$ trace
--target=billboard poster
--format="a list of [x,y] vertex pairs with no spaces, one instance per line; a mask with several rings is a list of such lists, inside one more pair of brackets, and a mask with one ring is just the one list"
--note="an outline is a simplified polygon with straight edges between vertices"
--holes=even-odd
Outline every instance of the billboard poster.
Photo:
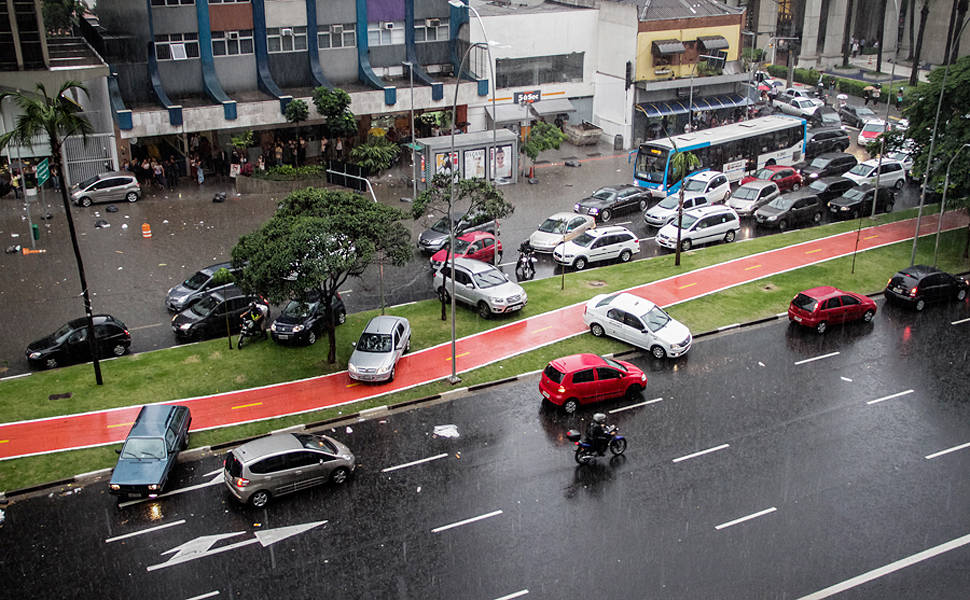
[[451,153],[451,163],[450,168],[448,162],[448,152],[435,153],[435,174],[445,173],[449,171],[449,167],[452,172],[457,172],[458,166],[458,151]]
[[473,149],[465,150],[463,158],[464,162],[464,171],[463,176],[465,179],[480,178],[485,178],[485,148]]
[[505,145],[490,149],[491,167],[493,178],[512,178],[512,153],[513,149],[512,145]]

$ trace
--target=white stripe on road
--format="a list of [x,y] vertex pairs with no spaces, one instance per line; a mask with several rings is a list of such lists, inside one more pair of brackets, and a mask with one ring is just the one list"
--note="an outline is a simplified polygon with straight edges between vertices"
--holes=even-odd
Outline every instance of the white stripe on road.
[[390,467],[385,468],[380,472],[388,472],[436,460],[447,457],[449,453],[443,453],[438,455],[418,460],[411,462]]
[[611,224],[617,226],[628,225],[632,224],[632,221],[628,221],[626,222],[618,222]]
[[210,472],[203,475],[203,477],[210,477],[215,475],[218,473],[222,473],[224,469],[221,468]]
[[432,529],[432,533],[436,533],[468,524],[502,514],[503,510],[497,510],[492,512],[482,515],[457,522]]
[[187,600],[202,600],[216,596],[221,593],[218,590],[186,599]]
[[164,323],[153,323],[155,324],[143,325],[129,328],[129,332],[131,331],[135,331],[161,326],[166,324]]
[[841,353],[837,351],[831,353],[795,362],[794,365],[799,365],[836,356]]
[[866,402],[870,405],[878,403],[887,400],[907,395],[914,392],[913,388],[904,391],[893,394],[872,400]]
[[183,524],[187,521],[183,519],[173,522],[130,533],[110,538],[104,540],[104,543],[110,543],[115,541],[132,537],[178,525]]
[[631,405],[610,410],[607,412],[610,414],[627,410],[634,408],[651,404],[659,402],[664,398],[660,397],[654,399]]
[[673,459],[672,462],[676,463],[710,453],[722,450],[730,447],[729,444],[722,444],[722,445],[710,448],[697,452],[677,458]]
[[149,501],[153,501],[159,498],[175,495],[219,484],[223,482],[223,476],[221,471],[216,472],[220,473],[208,482],[159,494],[154,498],[144,498],[127,502],[119,503],[117,507],[121,508]]
[[829,597],[896,571],[970,543],[970,534],[968,534],[889,564],[867,572],[824,589],[802,597],[798,600],[820,600]]
[[965,318],[967,319],[963,319],[951,322],[951,325],[956,325],[970,322],[970,318]]
[[850,378],[849,378],[842,376],[840,379],[847,382],[852,382],[854,381]]
[[776,507],[771,507],[769,508],[749,515],[715,526],[715,530],[719,530],[765,515],[777,511]]
[[494,599],[496,600],[510,600],[524,596],[529,593],[529,589],[525,589]]
[[961,450],[966,448],[970,448],[970,442],[940,451],[926,456],[925,459],[931,459],[953,452]]

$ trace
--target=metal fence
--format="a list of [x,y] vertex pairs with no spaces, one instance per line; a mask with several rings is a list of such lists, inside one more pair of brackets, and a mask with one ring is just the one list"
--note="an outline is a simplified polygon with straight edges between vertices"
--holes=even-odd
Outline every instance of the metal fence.
[[113,134],[109,133],[89,134],[86,139],[76,136],[70,137],[64,141],[62,148],[62,157],[66,166],[65,185],[69,186],[74,183],[83,181],[88,178],[103,172],[115,170],[116,166],[116,148]]

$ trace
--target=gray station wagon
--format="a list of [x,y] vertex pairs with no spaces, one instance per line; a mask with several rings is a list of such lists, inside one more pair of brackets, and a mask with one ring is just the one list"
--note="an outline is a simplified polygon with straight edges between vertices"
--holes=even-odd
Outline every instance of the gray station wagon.
[[191,425],[191,414],[188,406],[176,405],[147,405],[142,407],[132,427],[122,448],[118,451],[120,455],[109,482],[109,493],[121,496],[133,495],[155,497],[164,489],[176,461],[178,453],[188,446],[189,429]]

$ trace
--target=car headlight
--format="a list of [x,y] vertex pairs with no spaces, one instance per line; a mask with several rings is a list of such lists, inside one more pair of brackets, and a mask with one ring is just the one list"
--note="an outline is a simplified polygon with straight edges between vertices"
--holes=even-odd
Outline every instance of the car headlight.
[[769,221],[775,221],[778,219],[778,215],[773,215],[766,218]]
[[149,490],[156,491],[160,489],[162,487],[158,484],[151,484],[147,486]]
[[184,323],[179,326],[180,331],[185,331],[189,330],[192,326],[192,323]]
[[270,330],[273,332],[277,332],[277,325],[274,321],[270,326]]
[[358,370],[356,366],[352,364],[348,364],[348,372],[353,373],[358,373]]
[[494,304],[505,304],[506,300],[502,297],[489,297],[490,301]]
[[29,356],[30,359],[38,359],[42,356],[41,352],[32,352]]
[[377,373],[382,374],[384,374],[390,371],[392,365],[383,365],[377,369]]
[[848,211],[851,209],[847,206],[842,206],[838,208],[840,209],[838,210],[843,211]]
[[303,324],[299,324],[295,326],[294,326],[292,331],[295,333],[299,333],[300,332],[305,328]]
[[121,486],[118,484],[109,484],[109,488],[116,491],[121,489]]

